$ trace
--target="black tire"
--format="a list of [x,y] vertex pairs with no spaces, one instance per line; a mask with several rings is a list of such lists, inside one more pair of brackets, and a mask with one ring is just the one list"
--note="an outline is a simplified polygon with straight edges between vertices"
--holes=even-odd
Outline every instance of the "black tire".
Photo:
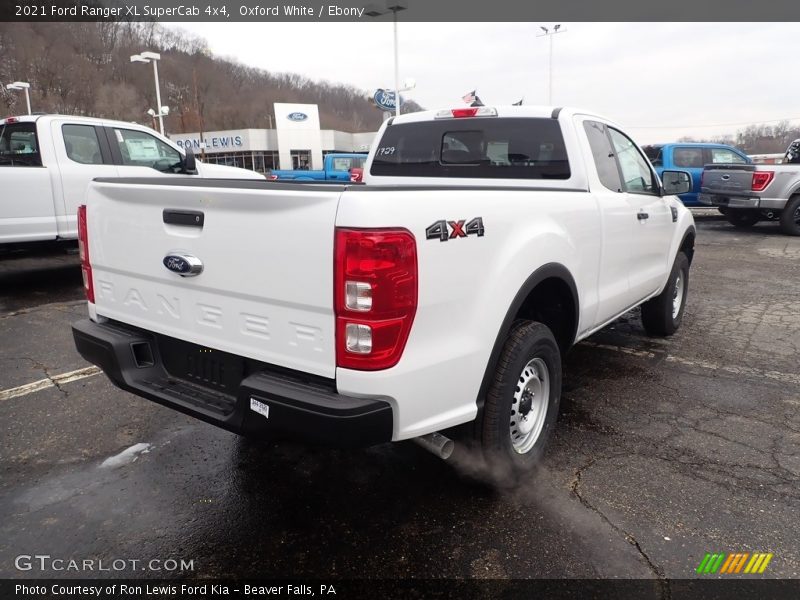
[[726,220],[737,228],[749,228],[753,226],[761,220],[761,215],[757,210],[745,209],[732,209],[728,208],[725,214]]
[[[679,252],[674,263],[664,290],[657,296],[649,300],[642,305],[641,316],[644,328],[648,334],[655,336],[668,336],[674,334],[680,326],[685,309],[689,283],[689,259],[683,252]],[[676,313],[674,301],[680,292],[680,303]],[[679,278],[681,282],[679,291],[677,291]]]
[[[485,399],[480,439],[481,450],[496,483],[516,483],[519,476],[529,472],[537,465],[543,455],[546,443],[556,423],[559,408],[562,374],[561,357],[558,345],[550,329],[540,322],[523,321],[516,324],[507,337],[491,384]],[[512,441],[512,413],[520,415],[520,407],[527,408],[526,415],[533,415],[531,422],[532,429],[527,436],[523,436],[518,428],[516,441]],[[526,375],[525,368],[540,373],[539,386],[531,379],[526,387],[520,390],[520,383]],[[536,388],[540,394],[539,398],[546,398],[547,405],[535,402]],[[547,376],[546,395],[543,375],[546,370]],[[532,441],[531,447],[524,447]],[[537,427],[533,421],[542,425]]]
[[795,195],[790,198],[780,215],[780,225],[783,232],[789,235],[800,236],[800,195]]

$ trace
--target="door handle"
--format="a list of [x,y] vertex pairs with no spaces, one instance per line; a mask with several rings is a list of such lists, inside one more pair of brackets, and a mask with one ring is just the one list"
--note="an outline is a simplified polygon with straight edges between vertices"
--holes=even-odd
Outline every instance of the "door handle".
[[204,213],[199,211],[164,209],[162,213],[163,221],[166,224],[187,226],[203,228],[204,222]]
[[649,218],[649,214],[645,212],[641,212],[637,213],[637,219],[640,221],[645,220]]

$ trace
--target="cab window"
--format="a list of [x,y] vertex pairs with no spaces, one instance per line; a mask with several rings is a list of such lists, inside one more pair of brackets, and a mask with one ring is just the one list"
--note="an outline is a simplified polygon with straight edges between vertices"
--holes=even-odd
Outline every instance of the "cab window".
[[675,167],[690,168],[703,168],[704,164],[703,155],[703,149],[699,147],[676,147],[673,151],[673,163]]
[[123,165],[149,167],[162,172],[177,172],[180,168],[182,156],[179,152],[167,144],[153,136],[144,132],[119,128],[113,128],[113,141],[118,145]]
[[594,160],[600,182],[606,188],[614,192],[621,192],[622,189],[619,170],[615,158],[615,152],[611,145],[607,131],[607,126],[603,123],[592,121],[584,121],[584,127]]
[[617,130],[609,127],[608,129],[618,161],[622,175],[625,191],[632,193],[659,195],[659,188],[657,182],[648,162],[640,152],[632,140]]
[[62,133],[65,147],[68,158],[75,162],[82,164],[103,164],[103,160],[96,128],[90,125],[84,125],[66,124],[62,126]]
[[728,149],[720,148],[711,148],[711,162],[714,164],[746,164],[747,161],[740,155]]
[[338,157],[333,159],[332,166],[334,171],[347,171],[351,168],[352,160],[350,157]]

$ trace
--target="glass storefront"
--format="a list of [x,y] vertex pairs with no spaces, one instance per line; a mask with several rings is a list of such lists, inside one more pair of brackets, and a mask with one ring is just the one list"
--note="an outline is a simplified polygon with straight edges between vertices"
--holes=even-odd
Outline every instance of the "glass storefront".
[[270,170],[278,168],[279,160],[277,151],[256,151],[252,152],[206,153],[204,158],[200,158],[205,162],[211,164],[218,164],[254,170],[263,174],[267,174]]

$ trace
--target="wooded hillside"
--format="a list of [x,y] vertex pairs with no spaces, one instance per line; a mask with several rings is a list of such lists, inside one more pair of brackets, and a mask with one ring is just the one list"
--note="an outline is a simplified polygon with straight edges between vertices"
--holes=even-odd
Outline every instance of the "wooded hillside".
[[[312,81],[298,74],[274,74],[210,56],[205,40],[149,23],[2,23],[0,29],[0,84],[20,80],[31,83],[31,98],[34,111],[106,117],[149,124],[151,119],[144,113],[156,105],[152,69],[147,65],[131,65],[129,57],[144,50],[159,51],[163,55],[159,67],[162,101],[171,111],[165,123],[169,132],[209,131],[249,127],[269,128],[273,102],[317,103],[319,107],[322,128],[356,132],[377,130],[381,122],[381,113],[368,102],[367,91],[346,85]],[[3,84],[0,94],[1,116],[26,113],[24,94],[7,90]],[[419,110],[418,106],[410,101],[405,110]]]
[[677,141],[701,141],[728,144],[738,147],[749,154],[776,153],[784,153],[791,142],[800,138],[800,127],[793,125],[788,121],[782,121],[774,125],[751,125],[733,135],[705,138],[684,137]]

